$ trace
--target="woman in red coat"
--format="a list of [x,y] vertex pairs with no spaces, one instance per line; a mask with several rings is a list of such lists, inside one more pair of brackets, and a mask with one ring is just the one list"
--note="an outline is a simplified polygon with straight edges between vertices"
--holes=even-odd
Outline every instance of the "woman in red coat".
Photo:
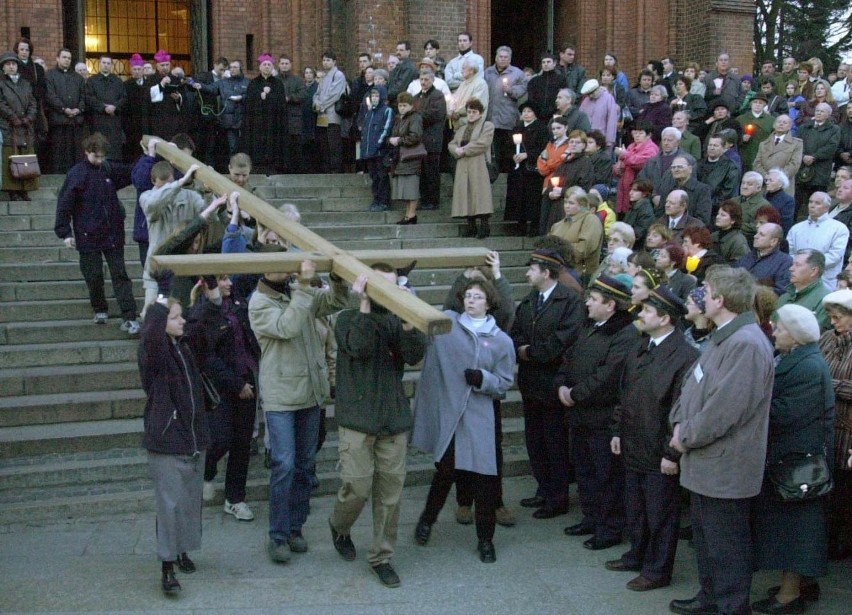
[[620,215],[626,213],[630,208],[629,192],[634,179],[650,158],[656,156],[659,152],[659,148],[651,138],[653,128],[647,121],[639,120],[634,123],[632,130],[633,142],[626,148],[617,147],[614,151],[617,161],[613,168],[613,174],[619,177],[617,192],[617,200],[616,213]]

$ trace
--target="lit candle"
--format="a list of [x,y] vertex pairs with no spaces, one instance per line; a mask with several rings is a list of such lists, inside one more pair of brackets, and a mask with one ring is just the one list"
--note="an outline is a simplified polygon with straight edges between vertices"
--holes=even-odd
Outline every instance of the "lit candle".
[[504,96],[506,96],[508,95],[506,91],[505,90],[507,89],[508,85],[508,79],[507,77],[503,77],[502,80],[504,91]]
[[365,105],[367,109],[370,109],[371,107],[371,99],[369,95],[365,97]]
[[754,124],[747,124],[744,128],[744,132],[749,136],[751,136],[754,134],[756,127]]
[[[518,155],[521,153],[522,134],[516,133],[511,136],[515,145],[515,154]],[[516,163],[515,167],[516,171],[519,167],[519,163]]]
[[558,177],[551,177],[550,181],[554,189],[559,187],[560,178]]

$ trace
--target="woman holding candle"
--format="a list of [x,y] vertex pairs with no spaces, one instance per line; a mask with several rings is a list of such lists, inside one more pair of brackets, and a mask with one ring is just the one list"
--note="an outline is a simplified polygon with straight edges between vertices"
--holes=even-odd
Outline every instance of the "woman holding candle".
[[592,161],[585,154],[587,134],[580,130],[574,130],[569,134],[567,153],[562,162],[551,176],[551,188],[542,200],[540,229],[542,236],[554,224],[563,218],[562,212],[557,202],[561,200],[568,189],[575,187],[579,187],[586,191],[591,188],[593,179]]
[[725,259],[712,249],[711,232],[705,227],[689,227],[684,230],[682,243],[687,256],[684,267],[685,271],[693,276],[698,284],[702,283],[709,267],[716,264],[725,264]]
[[548,131],[545,123],[537,118],[534,106],[528,102],[522,105],[520,120],[514,129],[513,139],[515,151],[512,159],[514,164],[508,176],[504,220],[517,223],[517,236],[525,236],[528,232],[532,236],[537,236],[540,217],[541,179],[537,166],[538,157],[548,144]]
[[[553,118],[550,124],[552,139],[540,154],[536,162],[538,172],[544,179],[539,198],[542,203],[547,199],[549,207],[548,193],[554,188],[560,185],[560,180],[553,175],[568,155],[567,120],[561,116]],[[539,235],[547,234],[546,228],[543,232],[540,227],[533,229]]]

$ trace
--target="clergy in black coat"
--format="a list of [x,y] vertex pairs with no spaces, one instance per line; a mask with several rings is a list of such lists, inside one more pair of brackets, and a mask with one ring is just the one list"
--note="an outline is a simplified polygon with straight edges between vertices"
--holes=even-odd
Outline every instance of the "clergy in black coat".
[[[123,82],[127,99],[127,109],[123,116],[126,143],[124,149],[124,161],[129,162],[135,161],[139,157],[141,137],[145,134],[149,134],[150,86],[145,83],[142,64],[133,65],[135,60],[131,57],[131,78]],[[143,60],[140,56],[138,62]]]
[[250,81],[246,96],[246,111],[242,150],[252,158],[253,168],[257,173],[272,174],[278,171],[283,165],[283,146],[287,132],[287,118],[285,110],[286,98],[285,87],[282,81],[275,77],[271,73],[267,76],[260,74]]
[[50,150],[50,168],[52,173],[64,174],[82,158],[83,150],[81,145],[84,134],[85,90],[85,80],[72,69],[70,51],[61,50],[56,67],[48,71],[45,78],[46,86],[45,110],[47,115]]
[[614,416],[611,449],[623,459],[626,470],[626,505],[627,527],[632,547],[618,560],[623,567],[641,571],[641,577],[655,584],[668,585],[671,579],[678,538],[679,504],[678,463],[680,454],[669,446],[671,431],[668,419],[671,408],[680,393],[681,383],[699,355],[698,351],[689,344],[677,326],[686,311],[685,305],[667,286],[652,290],[634,324],[643,335],[637,349],[628,356],[621,387],[622,391],[621,401]]
[[122,117],[126,110],[127,102],[126,94],[122,80],[112,73],[112,59],[105,56],[100,59],[100,72],[87,80],[85,99],[90,131],[93,133],[98,132],[104,135],[109,143],[107,159],[121,161],[125,137],[122,124]]

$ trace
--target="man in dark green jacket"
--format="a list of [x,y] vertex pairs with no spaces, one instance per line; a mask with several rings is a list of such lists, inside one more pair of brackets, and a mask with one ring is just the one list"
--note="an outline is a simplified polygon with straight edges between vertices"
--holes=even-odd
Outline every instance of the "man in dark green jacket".
[[[360,308],[341,311],[334,329],[338,345],[335,413],[339,428],[339,451],[342,483],[329,524],[335,548],[346,561],[355,560],[356,554],[350,535],[350,529],[359,516],[368,498],[373,495],[373,545],[367,556],[371,569],[386,587],[398,587],[400,580],[390,563],[397,537],[400,500],[405,478],[405,461],[409,431],[412,425],[411,408],[402,385],[405,364],[414,365],[423,359],[426,344],[425,336],[384,308],[371,302],[365,293],[366,277],[361,275],[353,284],[352,292],[360,297]],[[397,284],[397,273],[389,265],[378,263],[372,267],[392,283]]]

